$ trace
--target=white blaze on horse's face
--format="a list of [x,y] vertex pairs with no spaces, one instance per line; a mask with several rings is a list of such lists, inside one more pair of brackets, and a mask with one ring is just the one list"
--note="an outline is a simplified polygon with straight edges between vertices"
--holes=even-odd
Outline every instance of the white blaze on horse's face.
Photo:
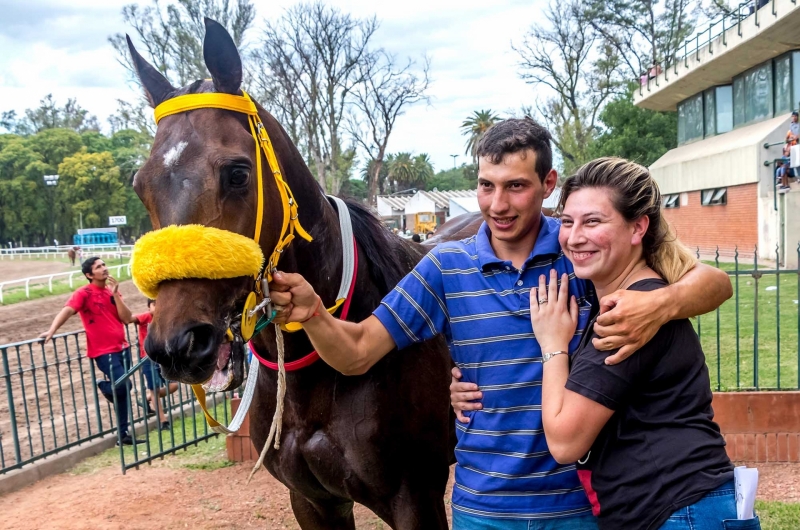
[[164,156],[163,160],[164,162],[164,166],[169,169],[176,165],[183,151],[187,147],[188,143],[184,141],[181,141],[170,149]]

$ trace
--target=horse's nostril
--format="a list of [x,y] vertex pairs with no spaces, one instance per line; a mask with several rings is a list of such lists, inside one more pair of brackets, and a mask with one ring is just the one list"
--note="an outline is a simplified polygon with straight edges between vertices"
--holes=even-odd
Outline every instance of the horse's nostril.
[[162,366],[167,377],[179,379],[188,383],[203,382],[211,376],[216,366],[218,346],[222,339],[222,334],[209,324],[199,324],[185,328],[160,342],[148,334],[146,341],[146,350],[151,358]]

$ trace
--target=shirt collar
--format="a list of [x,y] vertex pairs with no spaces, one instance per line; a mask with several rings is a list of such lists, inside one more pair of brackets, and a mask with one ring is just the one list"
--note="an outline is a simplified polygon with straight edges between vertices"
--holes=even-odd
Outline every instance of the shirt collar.
[[[526,265],[539,256],[557,254],[562,250],[558,241],[558,237],[560,226],[560,221],[552,218],[541,215],[540,222],[540,230],[533,249],[525,263]],[[498,258],[491,245],[491,232],[485,220],[481,225],[476,236],[476,249],[479,262],[482,270],[485,270],[511,264],[510,261],[505,261]]]

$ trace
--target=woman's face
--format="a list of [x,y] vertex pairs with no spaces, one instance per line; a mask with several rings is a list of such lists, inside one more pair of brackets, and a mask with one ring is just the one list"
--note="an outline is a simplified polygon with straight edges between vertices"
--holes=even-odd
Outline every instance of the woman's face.
[[640,259],[642,250],[641,243],[650,221],[646,216],[633,222],[626,221],[613,205],[611,191],[606,188],[584,188],[571,194],[566,201],[562,216],[562,223],[559,235],[559,241],[566,255],[573,265],[576,275],[580,278],[592,281],[598,288],[608,285],[620,276],[631,263]]

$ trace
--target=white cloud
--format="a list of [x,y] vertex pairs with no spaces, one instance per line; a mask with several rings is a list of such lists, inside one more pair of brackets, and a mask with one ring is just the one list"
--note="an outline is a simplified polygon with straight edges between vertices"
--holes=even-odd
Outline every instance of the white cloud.
[[[382,23],[373,41],[401,58],[430,56],[433,82],[430,91],[431,103],[413,106],[399,119],[389,146],[390,151],[428,152],[438,169],[452,166],[451,154],[460,154],[459,163],[467,161],[459,128],[462,121],[475,110],[490,109],[500,113],[534,102],[535,90],[518,79],[515,55],[510,46],[512,40],[519,40],[525,31],[541,14],[542,0],[533,2],[512,0],[491,2],[468,0],[409,1],[377,3],[371,0],[331,0],[331,4],[358,17],[376,16]],[[0,30],[0,110],[22,110],[35,106],[42,97],[51,92],[61,104],[72,96],[102,122],[116,110],[116,99],[132,100],[138,96],[137,91],[128,85],[124,69],[117,63],[116,53],[107,41],[108,35],[126,31],[120,9],[131,0],[39,0],[31,2],[0,0],[3,22]],[[273,18],[296,1],[291,0],[265,1],[255,0],[258,16],[254,33],[266,18]]]

